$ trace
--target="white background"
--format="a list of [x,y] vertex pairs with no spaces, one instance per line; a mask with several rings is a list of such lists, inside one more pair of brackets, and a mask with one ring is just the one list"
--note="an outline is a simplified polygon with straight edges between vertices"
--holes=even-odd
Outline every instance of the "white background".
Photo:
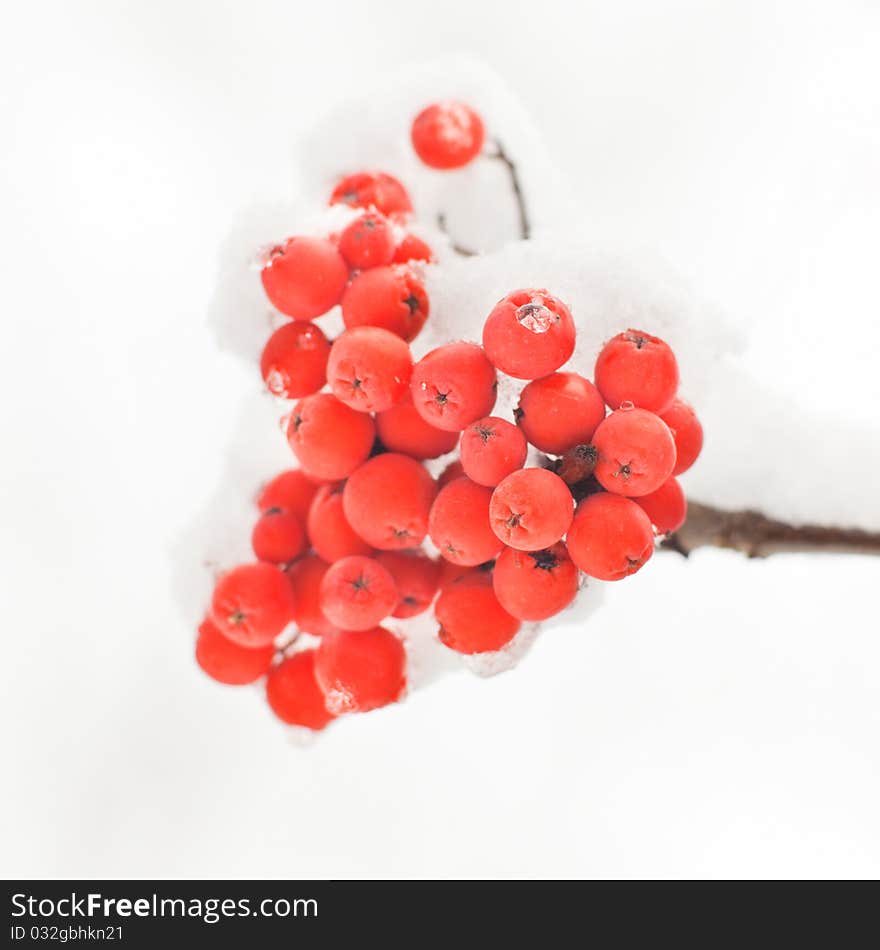
[[[880,17],[873,3],[409,3],[40,3],[7,10],[0,48],[2,423],[0,585],[3,591],[1,872],[7,876],[578,876],[877,875],[880,871],[880,687],[876,560],[806,556],[751,562],[724,552],[657,557],[647,570],[615,588],[589,625],[544,636],[518,670],[491,680],[454,676],[397,707],[340,724],[308,750],[290,744],[253,691],[223,690],[199,675],[190,659],[191,633],[173,596],[173,552],[188,521],[214,488],[249,372],[218,352],[205,322],[221,242],[238,210],[257,198],[291,194],[289,156],[299,135],[347,92],[388,67],[464,50],[487,61],[520,97],[575,185],[571,201],[603,232],[661,250],[703,292],[753,328],[750,365],[811,405],[866,418],[876,415],[880,140]],[[876,472],[839,472],[823,458],[817,432],[817,464],[829,465],[828,491],[877,491]]]

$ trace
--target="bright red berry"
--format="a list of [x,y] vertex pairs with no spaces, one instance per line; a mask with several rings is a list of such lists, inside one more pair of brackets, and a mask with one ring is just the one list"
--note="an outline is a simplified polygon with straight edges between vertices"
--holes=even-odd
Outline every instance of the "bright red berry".
[[228,571],[218,579],[212,598],[211,617],[221,632],[236,643],[246,647],[260,647],[271,643],[292,620],[295,607],[294,593],[286,576],[276,567],[267,563],[260,562],[238,566]]
[[319,486],[300,469],[292,469],[281,472],[262,487],[256,499],[256,504],[261,513],[273,508],[282,508],[295,514],[305,522],[312,501]]
[[634,498],[634,501],[642,507],[648,515],[658,534],[668,534],[676,531],[685,523],[687,512],[687,504],[685,495],[678,481],[673,477],[664,482],[657,490],[647,495]]
[[289,418],[287,436],[290,447],[307,473],[329,480],[339,480],[345,478],[367,459],[372,449],[375,437],[375,428],[372,418],[366,413],[356,411],[328,393],[316,393],[298,402]]
[[497,395],[497,377],[494,368],[479,345],[466,342],[455,342],[438,347],[427,354],[415,365],[411,382],[412,399],[417,410],[429,424],[447,431],[459,431],[492,411]]
[[404,264],[413,261],[429,262],[433,261],[433,253],[430,247],[425,241],[413,234],[406,234],[397,246],[392,259],[392,263],[400,263]]
[[564,543],[560,542],[544,550],[525,552],[506,547],[497,559],[493,573],[494,590],[499,601],[510,614],[523,621],[541,621],[557,614],[570,604],[577,594],[579,577],[577,568],[571,559]]
[[324,636],[338,629],[326,618],[320,606],[320,585],[329,565],[316,554],[308,554],[291,565],[286,572],[295,594],[294,622],[300,630],[315,636]]
[[339,181],[332,193],[330,200],[331,205],[340,203],[359,208],[374,208],[386,216],[400,216],[408,214],[413,210],[410,198],[404,186],[391,175],[381,172],[360,172],[348,176]]
[[626,403],[655,412],[663,411],[670,405],[678,388],[679,372],[674,352],[662,339],[631,329],[617,335],[604,345],[596,361],[594,377],[596,385],[605,400],[612,409],[618,409]]
[[530,382],[523,388],[516,414],[517,422],[529,442],[541,451],[559,456],[576,445],[589,443],[597,427],[605,415],[605,403],[600,393],[590,381],[575,373],[558,372]]
[[692,407],[681,400],[677,399],[659,415],[671,430],[676,447],[676,463],[672,473],[677,476],[688,470],[694,463],[700,454],[703,443],[703,431],[702,426]]
[[275,651],[271,644],[254,648],[245,647],[225,637],[210,618],[206,618],[199,627],[195,653],[197,663],[207,675],[218,682],[228,685],[245,685],[253,682],[268,671]]
[[347,481],[343,493],[343,502],[346,518],[359,536],[378,550],[398,550],[416,547],[421,544],[427,534],[429,513],[437,491],[436,481],[418,461],[397,453],[384,453],[372,458],[357,470]]
[[396,618],[408,618],[422,613],[429,608],[438,590],[440,573],[440,566],[436,561],[420,551],[383,551],[376,554],[376,559],[393,577],[400,599],[392,614]]
[[294,513],[281,508],[271,508],[262,514],[254,526],[251,537],[252,549],[258,560],[278,565],[290,564],[306,550],[306,538],[302,519]]
[[460,168],[471,162],[482,150],[485,138],[484,125],[479,115],[469,106],[460,102],[446,101],[430,105],[417,115],[411,127],[411,140],[418,157],[428,166],[436,169],[447,170]]
[[325,238],[293,237],[272,249],[261,274],[263,286],[270,301],[279,311],[297,320],[311,320],[325,313],[340,302],[348,279],[348,267],[335,245]]
[[345,515],[343,505],[343,483],[320,486],[309,510],[306,524],[308,537],[312,547],[323,560],[330,563],[351,555],[369,555],[373,553],[373,548],[354,531]]
[[599,454],[593,474],[607,491],[631,497],[647,495],[659,488],[671,475],[676,461],[675,445],[670,430],[658,416],[644,409],[632,408],[615,410],[597,427],[592,443]]
[[277,717],[287,724],[301,726],[320,731],[335,717],[326,707],[326,699],[315,677],[315,661],[317,652],[313,650],[303,650],[285,659],[270,671],[266,685],[266,695],[268,704]]
[[408,455],[416,459],[432,459],[437,458],[453,450],[458,442],[458,433],[441,430],[427,423],[416,410],[412,400],[411,393],[407,392],[396,405],[385,411],[377,414],[375,421],[379,440],[390,451]]
[[473,654],[498,651],[515,637],[521,626],[520,622],[503,608],[493,589],[492,572],[475,567],[442,589],[435,605],[435,616],[439,624],[438,639],[448,648],[463,654]]
[[453,480],[464,476],[464,470],[460,460],[455,460],[449,463],[437,479],[438,489],[442,489]]
[[350,267],[361,270],[390,264],[395,254],[395,236],[390,223],[384,215],[375,211],[367,211],[352,221],[341,233],[338,244],[339,250]]
[[334,341],[327,368],[329,384],[335,396],[346,405],[361,412],[382,412],[392,407],[407,393],[413,367],[413,363],[408,344],[398,336],[387,330],[372,326],[362,326],[347,330]]
[[339,560],[329,567],[321,582],[320,591],[320,605],[325,617],[342,630],[364,630],[373,628],[382,620],[390,615],[398,604],[399,596],[392,575],[373,558],[358,556],[351,556]]
[[549,470],[538,468],[517,470],[500,482],[493,492],[489,513],[493,531],[503,543],[518,550],[535,551],[550,547],[565,535],[573,517],[573,500],[570,490],[563,480]]
[[503,547],[490,525],[489,508],[493,489],[478,484],[465,476],[451,481],[439,493],[431,509],[429,524],[429,532],[432,541],[444,558],[454,563],[467,566],[475,566],[493,559]]
[[261,360],[261,373],[269,391],[277,396],[290,399],[303,397],[319,391],[326,383],[326,368],[331,346],[324,333],[313,323],[305,321],[293,321],[282,326],[271,335],[262,353]]
[[515,425],[497,417],[487,416],[469,425],[462,433],[460,444],[461,461],[465,472],[470,479],[480,485],[493,487],[505,477],[525,464],[528,448],[525,436]]
[[522,289],[510,293],[495,305],[484,324],[483,343],[487,356],[496,368],[513,377],[523,379],[536,379],[554,372],[570,358],[574,350],[576,331],[570,311],[562,301],[543,289]]
[[603,492],[589,496],[580,503],[567,536],[567,548],[572,559],[579,569],[590,576],[602,580],[618,580],[636,572],[653,554],[653,531],[649,517],[641,507],[632,500],[618,495]]
[[337,713],[366,712],[395,702],[400,699],[406,684],[406,654],[401,641],[385,628],[377,627],[366,631],[344,631],[322,639],[316,661],[316,676],[326,695],[328,708]]
[[349,329],[361,326],[376,326],[390,331],[408,342],[415,338],[424,324],[429,314],[429,300],[422,282],[408,266],[392,265],[385,267],[375,267],[357,274],[347,288],[342,300],[342,312],[345,325]]

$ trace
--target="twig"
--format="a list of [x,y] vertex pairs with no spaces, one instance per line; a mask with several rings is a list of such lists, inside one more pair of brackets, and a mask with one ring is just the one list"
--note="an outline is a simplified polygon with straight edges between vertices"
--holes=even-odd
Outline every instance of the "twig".
[[795,525],[769,518],[754,510],[730,511],[689,501],[687,521],[680,530],[663,541],[660,547],[677,552],[686,557],[697,547],[710,546],[736,550],[750,557],[764,557],[774,553],[839,553],[880,555],[880,534],[857,529],[812,525]]
[[[511,186],[517,206],[519,222],[519,236],[521,240],[528,240],[531,235],[531,227],[517,165],[507,153],[499,139],[492,139],[496,151],[483,153],[490,160],[500,161],[506,167],[510,180]],[[470,257],[477,256],[479,252],[471,248],[457,243],[452,239],[447,226],[446,214],[441,213],[436,216],[439,230],[449,237],[451,246],[454,252],[462,256]]]
[[493,143],[496,149],[494,153],[486,153],[487,157],[501,162],[506,167],[515,199],[517,204],[519,223],[520,239],[527,240],[531,237],[531,226],[527,212],[525,200],[517,166],[505,150],[499,139],[493,139]]
[[450,239],[450,245],[453,251],[459,255],[469,257],[478,256],[478,252],[472,249],[457,243],[451,238],[448,228],[445,214],[439,213],[437,216],[437,223],[438,229]]

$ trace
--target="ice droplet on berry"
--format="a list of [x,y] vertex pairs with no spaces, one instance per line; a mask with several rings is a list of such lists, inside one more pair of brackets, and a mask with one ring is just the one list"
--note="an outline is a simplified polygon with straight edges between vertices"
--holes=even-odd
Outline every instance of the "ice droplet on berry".
[[550,309],[545,306],[541,298],[533,298],[530,302],[518,308],[516,315],[518,322],[526,329],[536,334],[543,334],[550,330],[556,318]]

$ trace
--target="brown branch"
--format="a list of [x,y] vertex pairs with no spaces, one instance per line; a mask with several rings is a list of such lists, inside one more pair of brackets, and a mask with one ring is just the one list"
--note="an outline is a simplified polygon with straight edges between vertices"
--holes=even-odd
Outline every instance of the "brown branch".
[[[484,152],[485,157],[502,163],[507,170],[517,207],[519,223],[519,236],[521,240],[528,240],[531,235],[531,227],[517,165],[506,152],[500,140],[494,139],[495,152]],[[454,252],[462,256],[472,257],[477,256],[479,252],[469,247],[459,244],[452,239],[448,229],[445,214],[441,213],[437,215],[437,225],[440,231],[450,238],[450,244]]]
[[795,525],[769,518],[754,510],[730,511],[689,501],[687,521],[679,530],[661,543],[662,548],[678,552],[686,557],[698,547],[711,546],[736,550],[750,557],[764,557],[774,553],[839,553],[880,555],[880,534],[857,529],[812,525]]
[[452,250],[459,255],[469,257],[478,256],[478,252],[468,247],[458,244],[452,238],[448,229],[445,214],[439,213],[437,216],[437,225],[439,230],[449,238]]
[[508,173],[513,193],[517,204],[520,236],[520,240],[528,240],[531,235],[531,227],[517,166],[505,150],[500,140],[494,139],[495,152],[485,153],[488,158],[499,161],[504,165]]

